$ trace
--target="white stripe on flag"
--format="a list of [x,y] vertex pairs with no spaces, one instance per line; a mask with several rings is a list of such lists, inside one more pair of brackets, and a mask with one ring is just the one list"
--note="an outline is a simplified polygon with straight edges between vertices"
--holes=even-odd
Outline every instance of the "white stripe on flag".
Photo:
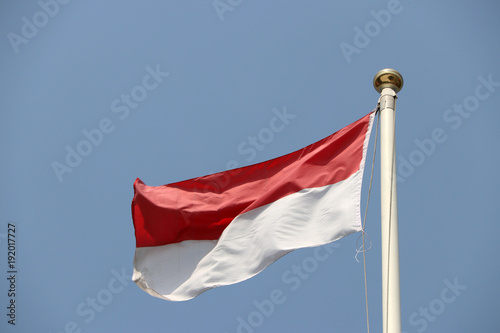
[[133,280],[144,290],[154,296],[173,301],[189,300],[212,288],[235,283],[245,280],[257,274],[285,254],[295,249],[323,245],[355,232],[361,231],[360,205],[360,194],[364,162],[363,157],[362,168],[345,180],[332,185],[303,190],[280,199],[272,203],[237,216],[224,231],[218,241],[192,240],[161,246],[136,248]]

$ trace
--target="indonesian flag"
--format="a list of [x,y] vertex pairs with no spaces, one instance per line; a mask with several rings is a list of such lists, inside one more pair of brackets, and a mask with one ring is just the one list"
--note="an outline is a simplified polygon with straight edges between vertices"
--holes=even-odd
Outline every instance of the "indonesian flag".
[[161,186],[147,186],[139,179],[135,180],[132,211],[136,240],[133,280],[141,288],[153,296],[172,301],[182,301],[191,299],[212,288],[237,283],[256,275],[282,256],[296,249],[323,245],[361,230],[360,194],[367,147],[375,112],[371,113],[331,135],[306,147],[286,155],[261,163]]

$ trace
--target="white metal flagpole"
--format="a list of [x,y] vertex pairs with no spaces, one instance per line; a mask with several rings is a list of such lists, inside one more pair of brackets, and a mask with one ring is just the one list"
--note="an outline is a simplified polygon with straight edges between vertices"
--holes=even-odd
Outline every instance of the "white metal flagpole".
[[381,95],[379,100],[381,129],[381,147],[380,151],[381,169],[381,201],[382,275],[383,333],[401,333],[400,287],[399,266],[399,250],[398,233],[396,171],[395,138],[395,102],[397,97],[396,93],[400,91],[403,85],[403,79],[400,73],[392,69],[383,69],[375,75],[373,83],[375,88]]

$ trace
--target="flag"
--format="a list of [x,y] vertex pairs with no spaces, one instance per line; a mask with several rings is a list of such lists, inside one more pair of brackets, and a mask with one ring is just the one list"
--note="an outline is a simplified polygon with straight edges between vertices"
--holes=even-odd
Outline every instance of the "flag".
[[296,249],[323,245],[339,239],[354,232],[361,231],[360,194],[367,147],[375,113],[372,112],[357,121],[321,140],[297,151],[265,162],[161,186],[147,186],[139,179],[135,180],[132,213],[136,239],[133,280],[139,287],[153,296],[172,301],[189,300],[212,288],[241,282],[259,273],[282,256]]

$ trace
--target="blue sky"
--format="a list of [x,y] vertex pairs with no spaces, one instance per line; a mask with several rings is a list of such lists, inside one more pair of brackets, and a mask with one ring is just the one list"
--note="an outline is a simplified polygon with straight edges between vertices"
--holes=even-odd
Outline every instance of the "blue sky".
[[[498,280],[499,191],[500,82],[498,1],[436,1],[259,1],[237,0],[205,1],[91,1],[45,0],[0,3],[0,113],[0,171],[3,176],[0,203],[1,332],[367,332],[362,265],[354,259],[358,235],[351,235],[324,249],[329,259],[317,261],[314,248],[295,251],[276,262],[258,276],[238,284],[211,290],[191,301],[175,303],[152,298],[130,281],[135,242],[130,210],[134,180],[139,176],[147,185],[160,185],[267,160],[310,144],[362,117],[375,107],[379,96],[371,85],[375,72],[387,67],[398,69],[406,81],[397,103],[397,152],[402,312],[402,327],[405,332],[496,332],[500,324],[496,311],[500,306]],[[367,254],[370,331],[381,332],[381,302],[379,161],[377,157],[366,232],[373,243]],[[15,297],[8,296],[10,285],[7,260],[9,222],[16,227]],[[251,145],[277,114],[284,115],[282,130]],[[13,299],[16,305],[15,327],[8,323],[7,308]],[[293,268],[314,262],[306,275],[296,275]],[[366,171],[362,200],[363,214],[370,177]],[[374,140],[373,133],[366,167],[370,171]]]

